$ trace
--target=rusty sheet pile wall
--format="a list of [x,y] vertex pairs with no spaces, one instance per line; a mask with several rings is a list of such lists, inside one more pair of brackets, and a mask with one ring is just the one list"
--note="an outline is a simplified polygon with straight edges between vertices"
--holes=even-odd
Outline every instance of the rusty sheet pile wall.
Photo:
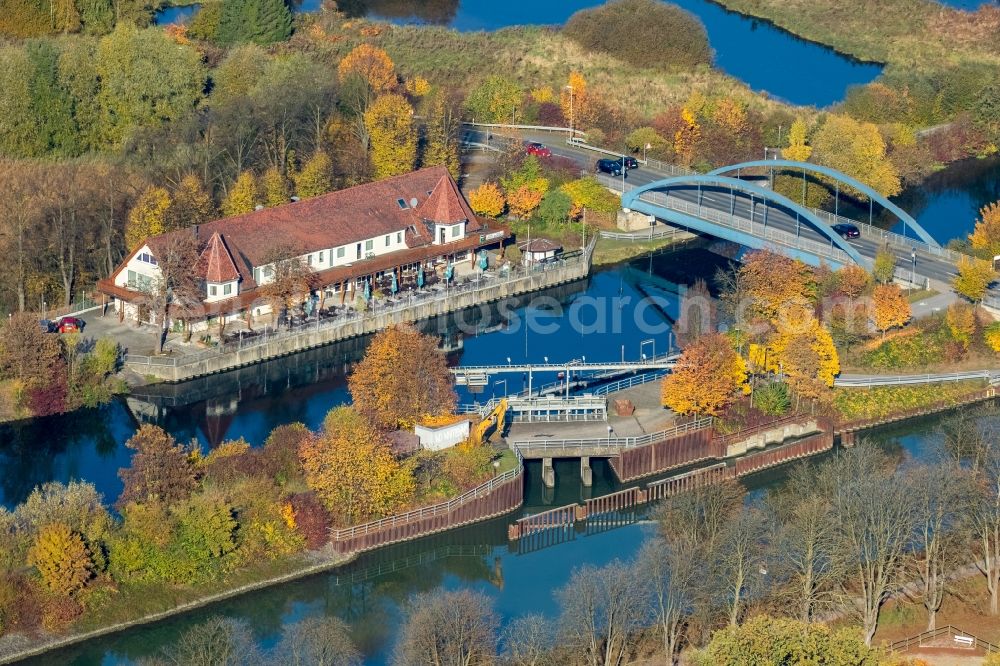
[[710,428],[704,428],[699,430],[685,433],[667,440],[645,446],[625,450],[608,461],[619,480],[626,482],[702,461],[724,457],[726,450],[725,446],[713,439],[714,431]]

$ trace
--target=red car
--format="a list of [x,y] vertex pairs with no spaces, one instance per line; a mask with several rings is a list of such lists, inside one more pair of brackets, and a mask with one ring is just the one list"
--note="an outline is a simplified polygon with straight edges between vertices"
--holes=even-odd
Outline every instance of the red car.
[[527,143],[525,149],[527,154],[536,156],[542,158],[549,158],[552,154],[551,150],[541,143],[533,142],[531,143]]
[[53,323],[53,329],[60,333],[77,333],[83,330],[85,323],[84,321],[75,317],[67,316],[59,319]]

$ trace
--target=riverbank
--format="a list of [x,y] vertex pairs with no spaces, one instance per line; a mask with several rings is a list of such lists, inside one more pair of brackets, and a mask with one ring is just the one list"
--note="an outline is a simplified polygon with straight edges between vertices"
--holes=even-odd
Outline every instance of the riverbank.
[[200,588],[224,587],[215,592],[192,594],[193,590],[173,590],[173,604],[156,611],[156,607],[169,602],[160,595],[149,596],[149,590],[137,590],[129,596],[136,605],[125,608],[140,608],[139,612],[130,618],[127,611],[118,617],[108,611],[102,618],[112,617],[110,622],[90,629],[84,622],[80,630],[63,636],[42,637],[39,641],[32,641],[21,635],[8,635],[0,638],[0,664],[12,663],[71,645],[139,626],[156,622],[250,592],[297,580],[344,565],[356,558],[357,553],[347,554],[336,553],[327,547],[322,551],[317,551],[283,561],[268,562],[242,572],[231,580],[202,584]]

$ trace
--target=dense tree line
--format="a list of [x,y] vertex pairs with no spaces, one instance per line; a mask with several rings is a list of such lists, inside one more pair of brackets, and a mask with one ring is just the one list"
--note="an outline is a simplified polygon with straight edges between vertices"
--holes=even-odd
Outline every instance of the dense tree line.
[[[874,646],[881,610],[888,601],[916,604],[931,629],[943,601],[960,581],[950,574],[976,560],[989,587],[992,613],[997,614],[995,550],[997,486],[996,412],[952,416],[940,427],[938,458],[926,464],[902,464],[866,440],[817,465],[794,467],[787,480],[753,500],[737,482],[704,487],[671,498],[657,509],[658,530],[631,559],[577,568],[563,586],[554,591],[558,611],[553,617],[529,614],[502,623],[488,596],[471,590],[432,590],[414,595],[403,605],[404,619],[396,636],[392,662],[398,666],[444,665],[622,665],[639,661],[674,664],[683,652],[684,663],[721,665],[818,663],[845,666],[911,663]],[[350,637],[336,618],[308,620],[347,664],[356,656]],[[177,647],[165,648],[164,657],[171,658],[221,621],[215,620],[191,630]],[[244,625],[240,629],[225,649],[256,650],[257,641]],[[315,634],[302,647],[312,649]],[[285,632],[301,631],[296,624]]]

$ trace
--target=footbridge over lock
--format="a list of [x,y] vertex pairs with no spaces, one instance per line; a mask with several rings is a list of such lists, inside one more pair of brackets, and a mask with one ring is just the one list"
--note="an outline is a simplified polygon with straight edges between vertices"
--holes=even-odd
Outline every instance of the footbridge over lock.
[[[940,245],[914,218],[864,183],[833,169],[814,164],[787,160],[758,160],[727,166],[705,174],[687,174],[638,183],[652,176],[635,171],[630,183],[618,179],[602,178],[608,187],[622,192],[622,207],[627,212],[635,211],[688,230],[738,243],[746,247],[778,251],[813,265],[824,263],[836,268],[853,263],[870,269],[878,251],[885,246],[897,256],[897,279],[923,285],[929,280],[948,281],[955,272],[955,263],[961,255]],[[798,201],[773,190],[760,174],[801,171],[804,184],[807,174],[822,178],[834,191],[834,213],[809,207],[802,198]],[[867,198],[869,205],[868,222],[842,217],[839,208],[842,187],[853,195]],[[880,229],[871,224],[877,204],[894,215],[904,225],[902,235]],[[851,224],[859,228],[861,237],[846,239],[832,227],[839,224]],[[758,174],[751,180],[749,173]]]

